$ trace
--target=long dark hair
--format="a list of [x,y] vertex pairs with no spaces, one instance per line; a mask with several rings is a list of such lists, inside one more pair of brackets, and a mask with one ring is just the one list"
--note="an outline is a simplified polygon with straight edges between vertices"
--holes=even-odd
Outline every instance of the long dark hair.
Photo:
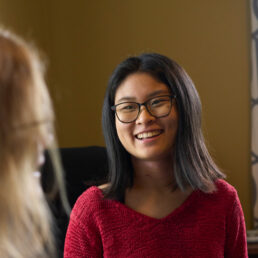
[[130,57],[118,65],[111,76],[108,85],[104,101],[102,116],[102,121],[103,129],[109,161],[109,186],[105,192],[105,197],[117,200],[123,202],[126,188],[133,186],[133,169],[130,155],[122,145],[118,137],[115,124],[115,113],[111,110],[111,106],[114,105],[115,93],[120,84],[130,75],[137,72],[142,72],[148,74],[160,82],[164,83],[176,96],[176,102],[179,118],[178,132],[176,138],[175,148],[173,157],[174,161],[173,169],[176,183],[176,188],[180,188],[183,192],[189,185],[194,189],[199,189],[204,192],[210,192],[215,190],[214,181],[219,178],[224,178],[225,176],[218,168],[212,159],[206,147],[201,128],[201,104],[199,96],[195,87],[191,79],[185,71],[174,61],[165,56],[154,53],[149,53],[134,57]]

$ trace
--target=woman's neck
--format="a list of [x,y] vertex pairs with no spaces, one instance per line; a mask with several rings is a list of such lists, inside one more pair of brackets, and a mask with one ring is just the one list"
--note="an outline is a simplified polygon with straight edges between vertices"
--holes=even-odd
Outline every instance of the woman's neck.
[[125,197],[125,205],[138,212],[151,217],[159,219],[165,217],[181,205],[187,198],[191,194],[192,190],[190,188],[183,192],[178,188],[174,188],[173,159],[171,158],[166,160],[152,161],[148,161],[138,160],[132,157],[132,163],[134,170],[134,182],[133,187],[126,190]]
[[149,190],[154,191],[162,191],[166,189],[171,189],[173,185],[174,181],[173,166],[173,160],[172,158],[164,160],[156,160],[152,161],[144,160],[140,160],[132,157],[132,162],[134,170],[134,188]]

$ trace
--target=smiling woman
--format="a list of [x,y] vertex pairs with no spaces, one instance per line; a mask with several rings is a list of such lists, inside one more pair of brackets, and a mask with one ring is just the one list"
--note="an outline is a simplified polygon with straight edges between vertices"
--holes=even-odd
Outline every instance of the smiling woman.
[[232,257],[230,258],[247,257],[247,251],[244,216],[236,190],[223,179],[225,177],[213,161],[206,147],[201,129],[201,102],[193,83],[182,67],[172,60],[159,54],[144,54],[140,56],[128,58],[116,68],[110,79],[103,106],[103,128],[109,160],[109,182],[105,185],[92,187],[82,194],[73,208],[67,233],[65,247],[65,257],[201,257]]
[[132,160],[137,159],[143,159],[148,160],[155,159],[159,159],[163,156],[165,159],[169,157],[172,158],[172,151],[178,127],[178,116],[175,103],[172,109],[172,97],[169,89],[165,84],[158,81],[146,73],[135,73],[130,75],[121,83],[116,92],[115,99],[116,106],[126,105],[123,101],[124,99],[133,100],[140,102],[146,102],[146,108],[137,107],[134,120],[127,122],[120,119],[122,111],[120,109],[116,110],[117,117],[116,122],[116,126],[118,137],[124,147],[132,156]]

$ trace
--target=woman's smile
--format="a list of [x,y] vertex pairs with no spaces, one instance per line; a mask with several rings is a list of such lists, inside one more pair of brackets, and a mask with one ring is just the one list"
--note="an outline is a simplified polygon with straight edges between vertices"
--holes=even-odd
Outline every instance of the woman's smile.
[[145,140],[150,138],[154,138],[156,136],[160,135],[162,132],[162,130],[150,130],[152,131],[147,131],[136,134],[136,136],[135,137],[140,140]]

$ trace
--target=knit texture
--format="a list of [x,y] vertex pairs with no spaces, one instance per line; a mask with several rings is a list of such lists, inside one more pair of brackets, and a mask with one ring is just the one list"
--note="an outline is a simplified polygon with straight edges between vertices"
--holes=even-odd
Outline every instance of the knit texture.
[[161,258],[165,257],[182,258],[198,257],[203,258],[218,258],[222,257],[243,258],[248,258],[244,217],[240,202],[235,189],[223,180],[216,180],[217,191],[213,193],[204,193],[199,190],[195,190],[182,205],[167,216],[161,219],[152,218],[137,212],[117,201],[103,199],[103,195],[101,190],[95,186],[90,188],[81,195],[77,201],[72,211],[65,242],[64,258],[103,257],[114,258],[118,257],[125,258],[131,257],[136,258]]

